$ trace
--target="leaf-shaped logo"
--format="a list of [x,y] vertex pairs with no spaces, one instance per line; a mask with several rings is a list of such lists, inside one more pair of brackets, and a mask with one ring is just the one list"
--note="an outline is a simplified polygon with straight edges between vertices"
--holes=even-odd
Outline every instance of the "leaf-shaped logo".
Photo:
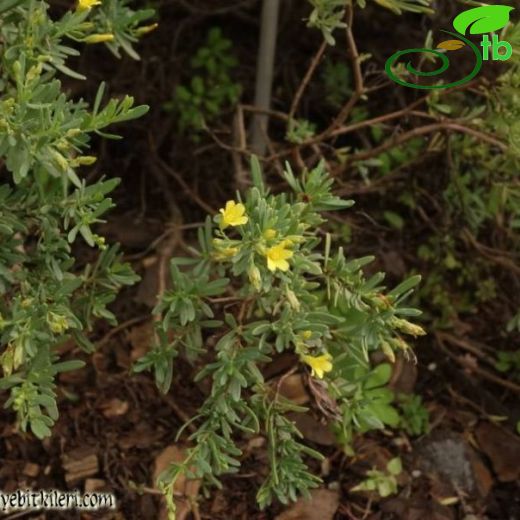
[[509,22],[509,14],[514,8],[509,6],[497,5],[488,5],[479,7],[463,12],[454,19],[453,24],[455,30],[462,34],[466,34],[469,27],[469,34],[482,34],[496,31],[504,27]]
[[447,41],[440,42],[437,46],[438,49],[443,49],[447,51],[451,51],[458,50],[465,46],[465,43],[459,40],[445,40]]

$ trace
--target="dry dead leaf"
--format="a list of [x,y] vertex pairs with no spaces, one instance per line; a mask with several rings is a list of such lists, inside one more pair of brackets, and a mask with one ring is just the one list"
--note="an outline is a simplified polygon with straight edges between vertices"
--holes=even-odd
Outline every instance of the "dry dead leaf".
[[127,401],[123,401],[117,398],[113,398],[105,402],[101,405],[101,409],[103,414],[106,418],[113,418],[122,416],[126,414],[129,408],[129,404]]
[[339,505],[339,492],[334,490],[324,489],[311,490],[311,499],[301,498],[287,510],[276,517],[275,520],[332,520]]
[[499,480],[503,482],[511,482],[520,478],[520,441],[518,437],[497,426],[490,423],[484,422],[477,427],[475,431],[475,436],[481,449],[490,459]]
[[39,476],[38,475],[40,471],[40,466],[37,464],[29,462],[27,462],[24,467],[22,473],[26,476],[34,478],[34,477]]
[[398,355],[396,361],[392,367],[392,375],[388,386],[397,393],[412,394],[414,389],[418,374],[417,364],[412,359],[407,359],[402,355]]
[[89,478],[85,480],[84,487],[84,492],[86,493],[90,493],[101,490],[106,487],[106,481],[102,479],[90,478]]
[[151,348],[153,337],[153,325],[152,321],[148,321],[132,328],[128,335],[128,339],[132,348],[131,353],[131,360],[134,361],[144,356]]
[[309,400],[309,395],[306,390],[303,380],[302,374],[292,374],[291,376],[284,378],[280,386],[279,391],[281,395],[299,405],[306,404]]
[[141,276],[141,281],[138,286],[137,293],[135,297],[135,302],[144,304],[151,308],[155,306],[157,302],[158,287],[159,265],[157,257],[148,257],[143,260],[142,265],[144,269],[144,272]]
[[307,413],[292,413],[288,415],[295,424],[306,440],[325,446],[331,446],[335,444],[335,438],[328,425],[321,423],[311,415]]
[[[174,488],[174,492],[177,496],[175,500],[177,509],[176,520],[185,520],[192,510],[192,505],[196,503],[195,501],[199,491],[201,483],[200,480],[187,480],[184,475],[180,475],[176,481]],[[172,445],[167,447],[160,453],[156,457],[154,462],[153,481],[154,486],[159,475],[172,463],[182,463],[186,456],[186,450],[176,445]],[[160,520],[166,519],[167,517],[165,504],[163,502],[161,509]],[[186,497],[185,499],[180,497]]]

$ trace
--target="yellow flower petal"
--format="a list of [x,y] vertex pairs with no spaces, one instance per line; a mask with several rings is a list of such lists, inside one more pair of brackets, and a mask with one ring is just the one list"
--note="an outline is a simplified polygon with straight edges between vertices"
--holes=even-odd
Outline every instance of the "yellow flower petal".
[[333,357],[328,353],[321,355],[316,357],[308,355],[303,355],[301,358],[305,363],[311,367],[311,371],[312,375],[322,379],[325,373],[332,371],[333,366],[331,361]]
[[277,269],[283,271],[287,271],[289,268],[289,263],[286,261],[293,256],[293,252],[285,248],[285,245],[282,243],[267,249],[266,254],[268,270],[273,271]]
[[221,213],[221,219],[220,223],[221,229],[223,229],[229,226],[235,226],[242,225],[248,222],[248,218],[245,213],[245,207],[242,203],[238,203],[238,205],[235,201],[231,200],[226,202],[225,208],[218,211]]
[[78,0],[77,9],[79,11],[83,11],[88,10],[95,6],[100,5],[101,5],[101,1],[99,0]]

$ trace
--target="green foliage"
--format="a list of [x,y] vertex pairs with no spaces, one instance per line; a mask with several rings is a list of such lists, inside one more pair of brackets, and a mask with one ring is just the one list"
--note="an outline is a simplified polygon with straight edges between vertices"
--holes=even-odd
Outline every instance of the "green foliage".
[[[182,474],[216,484],[221,474],[237,471],[241,453],[235,442],[238,433],[261,433],[266,436],[271,470],[258,493],[259,504],[266,507],[274,498],[285,502],[317,485],[318,479],[308,471],[305,461],[306,456],[321,457],[303,443],[294,425],[285,416],[286,412],[303,410],[281,397],[264,379],[261,370],[279,353],[290,352],[301,362],[300,370],[307,366],[328,396],[328,409],[342,443],[349,449],[354,433],[399,424],[399,416],[392,404],[394,394],[386,387],[391,375],[391,365],[372,366],[370,353],[381,349],[390,359],[395,359],[394,351],[408,353],[410,348],[403,335],[424,335],[422,328],[406,320],[420,312],[402,305],[420,279],[415,276],[387,293],[381,284],[385,276],[380,273],[365,279],[362,268],[372,261],[371,257],[348,260],[341,248],[332,253],[330,235],[320,247],[319,227],[325,223],[322,212],[349,208],[353,202],[340,200],[331,193],[331,183],[322,164],[296,178],[287,164],[285,175],[293,194],[270,194],[263,183],[258,160],[252,160],[253,187],[238,202],[229,200],[212,222],[209,218],[198,233],[199,247],[190,258],[174,258],[171,263],[172,289],[167,291],[155,310],[158,315],[155,347],[134,367],[138,371],[153,369],[157,384],[164,393],[169,389],[176,356],[183,355],[192,362],[204,361],[196,380],[209,379],[212,387],[194,420],[198,429],[189,437],[193,444],[184,462],[170,467],[160,478],[164,490],[171,493],[173,481]],[[218,341],[212,348],[205,339],[209,333]]]
[[[48,4],[42,1],[33,0],[21,3],[11,2],[12,8],[0,13],[0,150],[6,181],[0,185],[0,363],[3,373],[0,388],[10,390],[11,396],[6,404],[16,410],[22,431],[29,427],[37,437],[47,436],[58,415],[54,389],[56,373],[82,366],[79,362],[60,362],[55,350],[58,344],[71,337],[88,352],[93,348],[86,335],[98,317],[115,324],[115,317],[107,308],[122,286],[134,283],[137,278],[128,265],[121,262],[117,247],[108,247],[92,228],[113,205],[108,195],[118,184],[118,179],[102,180],[88,186],[78,170],[95,162],[95,157],[85,155],[92,134],[106,135],[103,131],[108,125],[140,117],[148,110],[145,106],[134,107],[132,97],[109,101],[102,107],[104,89],[101,85],[92,111],[84,100],[71,100],[63,90],[58,72],[81,78],[66,65],[66,58],[80,53],[68,45],[67,40],[83,41],[90,35],[101,34],[98,20],[103,19],[119,32],[112,45],[114,51],[140,21],[151,16],[149,11],[134,12],[118,2],[108,1],[101,7],[67,12],[55,21],[48,16]],[[72,246],[80,238],[102,252],[94,264],[76,266]]]
[[481,257],[474,257],[471,263],[465,261],[465,255],[469,254],[461,237],[452,233],[446,227],[446,231],[442,236],[434,235],[429,237],[426,242],[420,245],[417,250],[417,257],[423,264],[422,270],[429,272],[417,295],[431,308],[431,312],[426,312],[427,317],[432,320],[434,326],[440,328],[450,328],[462,315],[475,313],[478,309],[479,305],[488,303],[497,297],[497,286],[492,273],[492,267]]
[[323,69],[321,74],[321,78],[325,89],[325,100],[331,107],[337,109],[344,105],[352,94],[352,80],[350,68],[344,63],[339,61],[337,62],[327,59],[324,63]]
[[[463,92],[444,95],[441,101],[438,93],[430,94],[429,105],[431,115],[447,114],[497,138],[509,146],[503,151],[488,143],[475,140],[473,136],[452,134],[449,138],[449,172],[440,196],[435,199],[443,211],[436,231],[425,236],[416,253],[424,264],[420,271],[429,273],[420,292],[424,306],[431,307],[436,326],[451,326],[462,315],[475,312],[498,300],[502,290],[497,275],[508,262],[502,264],[499,258],[512,258],[519,254],[520,204],[520,191],[517,180],[517,174],[520,163],[520,149],[515,145],[518,133],[518,90],[520,86],[519,60],[516,53],[508,63],[509,67],[499,78],[495,87],[482,91],[482,96],[477,98]],[[520,28],[518,24],[508,27],[505,38],[513,43],[520,43]],[[504,327],[511,333],[520,322],[515,308],[511,310],[515,316]],[[426,200],[414,195],[415,207],[421,206]],[[512,301],[520,307],[519,299],[512,294]],[[466,261],[470,254],[471,262]]]
[[241,92],[241,85],[233,81],[230,75],[238,63],[232,52],[232,42],[223,36],[220,28],[216,27],[209,31],[205,45],[198,49],[191,61],[191,69],[192,75],[189,84],[177,86],[173,100],[165,105],[165,109],[174,111],[178,116],[179,129],[183,132],[189,130],[193,138],[197,139],[197,133],[206,128],[207,124],[222,115],[224,110],[237,103]]
[[332,34],[335,30],[346,27],[344,21],[346,4],[345,0],[308,0],[313,8],[306,25],[310,27],[319,29],[322,33],[325,40],[329,45],[335,45],[335,40]]
[[105,43],[107,47],[117,58],[121,58],[121,50],[134,59],[138,60],[140,59],[133,46],[139,39],[142,36],[155,28],[157,24],[141,26],[142,22],[151,18],[155,12],[153,9],[143,9],[137,11],[128,6],[130,0],[102,0],[101,6],[93,10],[93,14],[89,20],[93,22],[96,28],[98,33],[106,33],[113,34],[114,39]]
[[402,471],[402,464],[400,458],[396,457],[388,462],[385,472],[375,469],[369,470],[367,473],[367,478],[358,485],[351,489],[351,491],[362,491],[367,492],[374,491],[384,498],[397,493],[398,489],[398,485],[396,477],[400,475]]
[[409,435],[418,436],[429,432],[429,412],[423,405],[421,396],[414,394],[404,394],[399,395],[398,402],[401,414],[400,421],[400,425]]
[[[390,10],[399,15],[405,12],[424,13],[429,14],[434,11],[429,6],[434,2],[431,0],[373,0],[378,4]],[[364,6],[366,0],[357,0],[360,5]]]
[[[321,31],[326,42],[331,46],[335,45],[335,40],[333,33],[338,29],[344,28],[348,25],[344,22],[347,5],[351,6],[353,2],[363,8],[366,6],[366,0],[308,0],[312,7],[312,10],[307,21],[308,26],[317,29]],[[378,4],[392,11],[397,14],[401,14],[406,11],[420,13],[431,13],[434,11],[428,7],[432,4],[432,0],[373,0]]]
[[499,351],[497,354],[497,360],[495,366],[497,370],[504,373],[511,372],[515,379],[520,380],[520,350],[510,352],[508,351]]
[[288,128],[286,136],[287,141],[292,143],[297,144],[301,143],[311,138],[315,135],[316,129],[316,125],[306,120],[297,120],[291,119],[289,122]]

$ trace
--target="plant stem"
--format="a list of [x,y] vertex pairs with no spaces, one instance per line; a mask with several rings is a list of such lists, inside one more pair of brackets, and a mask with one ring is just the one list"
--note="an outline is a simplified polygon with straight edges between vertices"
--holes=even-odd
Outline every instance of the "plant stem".
[[302,81],[299,86],[293,101],[291,107],[289,115],[289,120],[293,119],[302,96],[305,90],[322,58],[327,46],[327,42],[324,40],[321,45],[317,52],[314,56],[304,77]]
[[[260,42],[257,63],[255,94],[255,107],[261,110],[269,110],[270,106],[274,66],[278,19],[280,0],[264,0],[262,9]],[[252,121],[251,132],[252,150],[259,155],[264,155],[267,147],[266,139],[268,122],[268,116],[265,114],[255,114]]]

